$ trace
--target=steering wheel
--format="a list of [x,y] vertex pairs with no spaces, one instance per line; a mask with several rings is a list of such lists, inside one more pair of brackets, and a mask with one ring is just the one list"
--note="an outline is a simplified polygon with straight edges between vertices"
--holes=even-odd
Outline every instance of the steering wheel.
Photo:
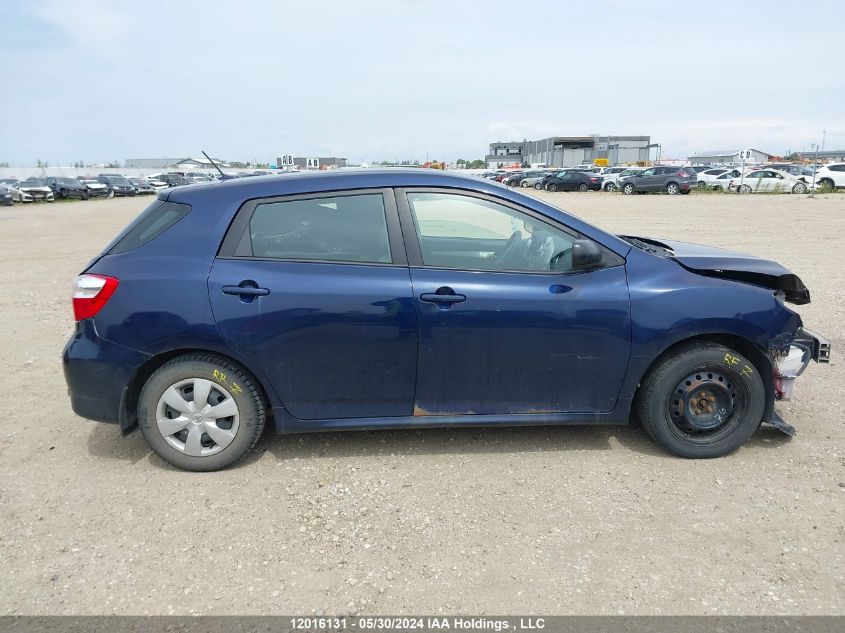
[[510,260],[512,254],[516,249],[521,239],[521,231],[514,231],[508,239],[496,257],[497,267],[501,269],[505,267],[506,262]]
[[[571,256],[572,252],[572,248],[568,248],[553,256],[550,261],[550,271],[562,270],[565,271],[571,270],[572,266],[572,260]],[[558,269],[558,264],[562,262],[563,265]]]

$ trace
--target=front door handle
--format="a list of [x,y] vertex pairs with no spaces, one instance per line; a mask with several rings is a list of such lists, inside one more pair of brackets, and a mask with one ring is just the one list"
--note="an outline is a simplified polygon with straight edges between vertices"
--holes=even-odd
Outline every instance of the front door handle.
[[444,288],[446,287],[438,289],[437,293],[425,293],[420,295],[420,300],[424,302],[432,303],[440,305],[449,305],[466,301],[466,295],[457,294],[450,288]]
[[222,292],[225,294],[234,295],[244,297],[253,297],[270,295],[269,289],[257,287],[257,283],[250,281],[242,281],[240,285],[227,285],[222,287]]

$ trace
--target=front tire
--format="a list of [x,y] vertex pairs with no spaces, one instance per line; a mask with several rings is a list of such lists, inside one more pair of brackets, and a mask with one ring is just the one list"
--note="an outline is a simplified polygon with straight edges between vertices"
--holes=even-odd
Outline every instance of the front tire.
[[636,192],[635,191],[635,187],[631,184],[629,183],[624,185],[622,190],[624,195],[631,195]]
[[807,187],[804,183],[798,182],[800,183],[796,183],[792,189],[792,192],[797,194],[801,194],[806,193],[807,189]]
[[835,184],[833,180],[828,178],[823,178],[818,181],[819,188],[824,189],[835,190]]
[[533,185],[535,190],[539,190],[538,191],[543,189],[543,186],[541,182],[538,182]]
[[616,191],[617,187],[615,183],[611,182],[605,186],[605,190],[609,192],[613,192]]
[[144,385],[138,401],[138,421],[141,431],[152,450],[165,461],[181,469],[193,471],[213,471],[228,467],[243,459],[254,446],[261,434],[265,421],[265,409],[257,381],[243,368],[228,360],[213,354],[193,353],[172,359],[154,372]]
[[557,185],[552,183],[548,185],[548,191],[553,192],[557,192]]
[[760,425],[765,407],[766,395],[762,379],[754,365],[739,352],[716,343],[696,342],[681,346],[658,360],[643,382],[637,397],[637,411],[645,429],[654,440],[672,454],[687,458],[710,458],[724,456],[734,451],[747,441]]
[[746,194],[751,194],[752,192],[752,188],[748,185],[743,185],[739,187],[739,193]]

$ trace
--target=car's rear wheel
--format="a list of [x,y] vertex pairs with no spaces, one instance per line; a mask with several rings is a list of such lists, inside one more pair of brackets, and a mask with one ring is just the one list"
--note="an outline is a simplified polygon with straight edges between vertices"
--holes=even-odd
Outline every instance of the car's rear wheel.
[[548,185],[548,190],[551,192],[556,192],[557,190],[557,185],[553,183]]
[[701,190],[705,190],[706,188],[706,183],[703,181],[698,181],[697,186],[698,189]]
[[828,178],[823,178],[818,181],[819,188],[832,190],[835,188],[833,180]]
[[635,187],[631,184],[630,183],[626,183],[623,187],[623,194],[628,195],[635,193]]
[[212,354],[194,353],[172,359],[154,372],[143,387],[138,404],[138,422],[143,435],[154,452],[164,460],[182,469],[196,471],[212,471],[228,467],[245,457],[258,440],[265,424],[265,409],[256,381],[246,370],[230,361]]
[[534,186],[535,190],[539,190],[538,191],[543,189],[543,186],[541,182],[538,182],[534,184]]
[[797,194],[801,194],[806,193],[807,189],[807,185],[802,182],[797,182],[792,189],[792,192]]
[[616,184],[612,182],[611,182],[604,186],[606,191],[610,192],[614,192],[617,188]]
[[584,183],[581,183],[578,188],[579,191],[581,192],[585,192],[588,190],[588,186]]
[[637,411],[644,427],[651,437],[672,454],[689,458],[711,458],[729,454],[746,442],[760,425],[765,407],[765,391],[762,379],[753,364],[739,352],[716,343],[696,342],[681,347],[660,359],[642,383],[637,399]]
[[524,180],[520,182],[520,186],[523,188],[525,188],[529,187],[529,184],[525,181]]
[[666,193],[670,195],[674,195],[678,194],[680,190],[678,184],[676,183],[668,183],[666,187]]

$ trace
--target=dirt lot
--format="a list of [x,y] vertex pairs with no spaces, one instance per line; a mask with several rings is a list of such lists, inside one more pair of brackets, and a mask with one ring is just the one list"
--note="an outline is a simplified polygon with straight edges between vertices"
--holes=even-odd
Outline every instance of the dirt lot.
[[780,260],[801,276],[813,293],[813,304],[800,309],[806,323],[834,341],[832,366],[812,366],[798,384],[795,400],[778,408],[799,430],[793,440],[766,428],[734,456],[706,462],[671,458],[652,445],[638,428],[551,428],[375,432],[262,438],[254,455],[234,469],[209,475],[175,471],[150,453],[139,433],[123,440],[115,427],[82,420],[72,414],[61,370],[60,351],[71,330],[70,283],[84,263],[149,201],[132,199],[0,208],[0,335],[6,363],[0,427],[0,614],[181,614],[359,612],[367,613],[772,614],[845,614],[843,547],[845,508],[845,447],[842,440],[845,373],[839,355],[845,347],[845,196],[631,196],[589,193],[541,196],[607,229],[729,247]]

